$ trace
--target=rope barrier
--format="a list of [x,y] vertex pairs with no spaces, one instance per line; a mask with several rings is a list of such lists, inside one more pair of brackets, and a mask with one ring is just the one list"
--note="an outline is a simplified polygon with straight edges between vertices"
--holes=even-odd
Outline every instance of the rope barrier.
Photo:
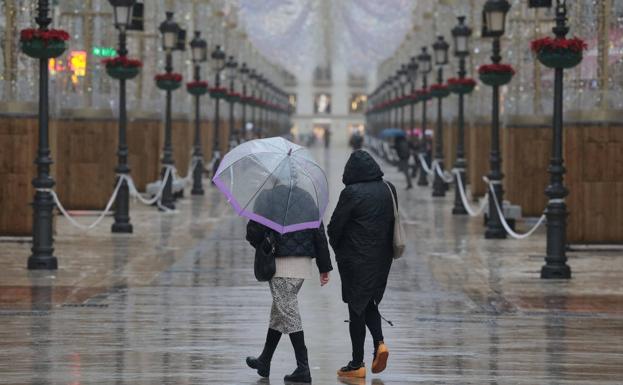
[[521,234],[514,232],[507,222],[504,216],[493,187],[495,185],[487,177],[483,177],[483,180],[487,183],[489,187],[490,193],[493,197],[493,200],[497,210],[502,225],[508,234],[512,237],[516,239],[524,239],[528,237],[534,233],[544,222],[546,218],[546,214],[542,214],[537,222],[527,233]]
[[428,175],[432,175],[433,173],[433,171],[428,165],[426,158],[420,153],[418,156],[421,163],[423,169]]
[[94,228],[102,221],[104,217],[110,213],[113,204],[117,196],[119,190],[124,181],[128,180],[127,176],[123,174],[118,174],[118,180],[114,190],[108,202],[103,210],[95,221],[89,225],[84,225],[76,221],[67,211],[62,204],[58,196],[54,190],[50,189],[37,189],[37,191],[42,191],[49,192],[52,196],[55,204],[64,217],[66,217],[70,224],[82,230],[88,231]]
[[451,173],[449,173],[444,170],[442,170],[437,160],[436,159],[433,163],[436,171],[438,175],[445,183],[449,183],[453,182],[454,179]]
[[175,171],[175,167],[171,165],[165,165],[165,171],[160,188],[156,194],[151,199],[147,199],[143,197],[136,187],[132,178],[126,175],[131,195],[139,200],[142,204],[148,205],[159,204],[166,184],[165,182],[170,175]]
[[480,216],[484,211],[487,205],[486,194],[479,207],[475,209],[471,206],[468,200],[464,185],[461,177],[460,176],[460,170],[455,168],[452,172],[456,174],[457,184],[463,205],[469,215],[473,217]]

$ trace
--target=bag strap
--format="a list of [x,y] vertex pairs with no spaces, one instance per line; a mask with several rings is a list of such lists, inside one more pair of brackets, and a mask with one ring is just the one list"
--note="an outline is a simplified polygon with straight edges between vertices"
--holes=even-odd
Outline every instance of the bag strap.
[[395,200],[394,194],[389,184],[385,181],[383,181],[388,188],[390,192],[390,194],[392,201],[395,217],[396,218],[398,218],[398,215],[397,204]]

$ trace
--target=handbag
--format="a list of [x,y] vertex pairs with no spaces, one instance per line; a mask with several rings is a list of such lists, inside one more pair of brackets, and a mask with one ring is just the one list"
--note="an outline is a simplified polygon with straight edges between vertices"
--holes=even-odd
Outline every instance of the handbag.
[[403,256],[406,246],[405,239],[406,239],[403,228],[401,224],[401,221],[393,191],[388,183],[384,181],[389,190],[392,201],[394,213],[393,245],[393,258],[398,259]]
[[275,260],[276,248],[276,243],[274,235],[271,233],[266,233],[264,238],[260,245],[256,248],[254,264],[254,273],[257,280],[261,282],[269,281],[276,274],[276,264]]

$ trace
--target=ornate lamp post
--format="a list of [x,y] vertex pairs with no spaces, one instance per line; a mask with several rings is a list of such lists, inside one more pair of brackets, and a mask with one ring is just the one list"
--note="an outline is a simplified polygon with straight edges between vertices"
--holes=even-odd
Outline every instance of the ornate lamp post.
[[[437,127],[435,137],[435,155],[436,161],[440,170],[444,170],[443,139],[443,116],[442,114],[443,96],[438,96],[437,99],[438,104],[437,121]],[[438,36],[437,40],[433,45],[435,64],[438,66],[437,83],[442,86],[444,80],[443,75],[443,66],[448,63],[448,50],[449,46],[443,36]],[[437,171],[433,169],[434,173],[433,189],[432,196],[435,197],[444,197],[447,189],[447,186]]]
[[[193,153],[194,160],[195,160],[193,172],[193,184],[191,192],[192,195],[204,195],[203,182],[203,161],[204,163],[201,139],[201,125],[200,102],[201,95],[198,92],[195,96],[195,127]],[[195,35],[190,44],[192,56],[192,60],[194,65],[194,82],[201,82],[200,70],[201,72],[201,63],[207,61],[207,42],[201,38],[201,31],[195,31]]]
[[[458,16],[458,25],[452,29],[452,34],[454,41],[454,54],[459,60],[459,66],[458,75],[459,79],[465,79],[466,75],[465,63],[466,58],[469,54],[469,41],[472,31],[465,23],[465,16]],[[464,127],[464,92],[459,92],[458,115],[458,141],[456,151],[456,159],[454,168],[459,172],[455,174],[456,186],[460,183],[464,186],[467,163],[465,158],[464,141],[465,132]],[[455,215],[466,215],[467,213],[460,195],[458,186],[455,190],[454,206],[452,212]]]
[[[400,88],[400,97],[403,98],[406,96],[405,90],[406,86],[409,81],[409,76],[407,65],[403,64],[397,74],[399,82]],[[400,112],[400,128],[404,130],[405,128],[405,104],[401,103],[399,106]]]
[[[417,80],[418,68],[417,58],[412,56],[408,65],[408,74],[410,85],[410,94],[412,95],[415,93]],[[413,129],[415,126],[415,103],[416,105],[414,98],[410,102],[410,129]]]
[[[58,268],[57,258],[53,254],[53,213],[54,203],[52,195],[48,190],[55,186],[55,182],[50,173],[50,167],[52,160],[50,156],[48,123],[49,119],[48,112],[49,108],[48,91],[48,58],[39,58],[39,133],[37,156],[35,160],[37,167],[37,175],[31,183],[36,190],[33,203],[33,240],[32,253],[27,262],[28,269],[54,270]],[[40,30],[46,30],[52,20],[48,15],[50,3],[46,0],[39,0],[36,20]]]
[[[128,149],[126,137],[127,127],[126,94],[126,79],[120,76],[119,81],[119,115],[118,148],[117,152],[118,158],[118,164],[115,170],[116,173],[125,175],[129,174],[130,169],[127,163],[128,157]],[[121,57],[126,57],[128,53],[126,45],[126,30],[131,25],[132,10],[135,0],[108,0],[113,7],[114,21],[115,28],[119,31],[119,35],[118,39],[119,45],[118,55]],[[126,181],[124,179],[118,191],[115,203],[114,222],[111,228],[112,233],[133,233],[133,227],[130,222],[129,209],[129,189]]]
[[[165,131],[163,153],[163,158],[162,162],[164,166],[162,172],[162,177],[168,176],[162,181],[164,184],[161,201],[161,205],[169,209],[175,208],[173,201],[174,200],[172,188],[173,178],[172,174],[166,172],[167,168],[174,165],[172,144],[171,101],[171,89],[166,89]],[[166,20],[160,24],[159,29],[163,37],[163,48],[166,54],[166,61],[165,70],[167,74],[171,74],[173,70],[172,63],[172,51],[177,48],[178,35],[180,29],[177,23],[173,21],[173,12],[166,12]]]
[[[422,47],[422,52],[417,57],[419,64],[419,71],[422,76],[422,89],[427,91],[428,83],[428,74],[432,71],[431,58],[427,51],[427,47]],[[422,105],[422,127],[423,139],[421,149],[421,153],[426,160],[427,158],[426,140],[427,120],[427,104],[426,100],[423,100]],[[418,181],[418,186],[427,186],[428,184],[427,174],[422,163],[420,165],[420,173]]]
[[[545,192],[549,200],[546,210],[547,224],[547,238],[545,264],[541,270],[541,279],[571,279],[571,267],[567,265],[566,248],[566,219],[568,214],[565,199],[569,192],[564,185],[564,175],[566,171],[563,156],[563,77],[564,68],[559,67],[555,67],[554,92],[553,131],[552,154],[548,170],[550,174],[550,183]],[[565,0],[556,0],[555,15],[556,26],[552,29],[557,39],[564,39],[570,30],[567,24],[567,8]],[[531,6],[547,7],[551,6],[551,1],[530,1]]]
[[262,139],[265,128],[266,121],[265,118],[265,109],[263,104],[265,100],[265,86],[266,82],[263,75],[258,75],[256,79],[256,86],[259,102],[259,121],[257,129],[257,137]]
[[246,123],[247,125],[246,109],[247,85],[249,81],[249,75],[250,71],[246,63],[242,63],[240,70],[240,78],[242,86],[241,112],[242,118],[242,140],[246,140]]
[[391,127],[397,128],[400,124],[400,112],[401,108],[399,100],[401,96],[401,91],[402,87],[401,82],[401,78],[398,72],[394,75],[392,79],[392,83],[394,86],[394,99],[397,103],[394,106],[394,125]]
[[225,65],[227,77],[229,81],[229,90],[230,96],[228,101],[229,103],[229,121],[230,139],[230,143],[240,143],[240,137],[238,129],[235,128],[235,123],[234,108],[235,102],[234,98],[235,90],[235,82],[238,65],[233,56],[229,56],[229,57]]
[[[483,36],[488,37],[493,37],[493,50],[491,58],[494,64],[499,64],[502,59],[500,52],[500,37],[504,35],[505,31],[505,23],[506,15],[510,9],[511,5],[507,0],[487,0],[484,6],[483,13],[484,17]],[[488,177],[492,184],[498,202],[502,205],[503,199],[503,192],[502,183],[503,175],[501,171],[501,161],[499,131],[499,85],[493,85],[492,110],[492,121],[490,163],[490,172]],[[493,196],[489,193],[489,217],[487,223],[487,228],[485,234],[485,238],[490,239],[503,239],[507,236],[501,222],[500,217],[504,213],[498,213]]]
[[[220,101],[221,95],[217,92],[214,97],[215,103],[214,129],[213,136],[214,139],[213,144],[213,154],[212,161],[213,175],[215,175],[220,163],[220,146],[219,142],[220,120]],[[211,55],[211,64],[215,79],[215,87],[217,90],[220,88],[221,72],[225,67],[226,55],[221,46],[217,45]]]
[[256,123],[257,123],[256,118],[256,106],[255,102],[256,92],[257,74],[255,69],[250,69],[248,83],[251,90],[251,119],[250,119],[252,131],[251,132],[251,139],[254,139],[254,135]]

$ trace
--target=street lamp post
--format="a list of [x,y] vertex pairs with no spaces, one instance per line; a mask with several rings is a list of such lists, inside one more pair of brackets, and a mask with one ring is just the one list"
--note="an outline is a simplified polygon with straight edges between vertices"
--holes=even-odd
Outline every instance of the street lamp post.
[[[201,139],[201,125],[200,102],[201,94],[195,94],[195,128],[193,154],[194,161],[193,177],[193,184],[191,192],[192,195],[204,195],[203,182],[203,161],[204,163]],[[192,60],[194,65],[194,81],[198,83],[201,79],[200,73],[201,67],[201,63],[207,61],[207,42],[201,38],[201,31],[195,31],[195,35],[190,44],[192,56]]]
[[401,108],[400,103],[401,91],[402,87],[401,82],[401,76],[397,73],[393,76],[394,94],[394,99],[396,102],[394,106],[394,125],[391,127],[395,128],[399,127],[400,123],[400,112]]
[[[545,192],[549,200],[546,210],[547,234],[545,265],[541,268],[541,279],[571,279],[571,267],[567,265],[566,248],[566,219],[568,214],[565,199],[569,192],[564,185],[564,175],[566,171],[564,166],[563,151],[563,68],[555,67],[554,92],[553,128],[552,154],[548,170],[550,174],[550,183]],[[556,0],[555,16],[556,24],[552,31],[558,39],[563,39],[570,32],[567,23],[567,9],[565,0]]]
[[[212,167],[213,175],[216,175],[220,162],[220,146],[219,142],[220,120],[220,101],[221,95],[218,94],[214,96],[215,102],[214,119],[213,146]],[[226,55],[221,46],[217,45],[211,55],[211,63],[215,78],[215,87],[217,90],[220,88],[221,72],[225,67]]]
[[[403,64],[398,72],[399,83],[400,85],[401,93],[400,97],[403,98],[406,96],[405,90],[406,86],[409,81],[409,76],[407,65]],[[405,128],[405,104],[401,103],[399,107],[400,109],[400,127],[403,131]]]
[[[130,174],[130,169],[127,163],[128,159],[127,130],[126,89],[126,79],[122,77],[119,80],[119,109],[118,148],[117,152],[118,158],[118,164],[114,171],[118,174],[125,175]],[[114,21],[115,27],[119,32],[118,40],[119,44],[118,56],[122,57],[127,56],[128,52],[126,44],[126,30],[131,25],[132,11],[135,0],[108,0],[113,7]],[[130,222],[129,209],[129,188],[126,180],[124,179],[119,188],[115,202],[114,222],[111,228],[112,233],[133,233],[133,227]]]
[[[454,205],[452,212],[455,215],[464,215],[468,214],[466,209],[463,204],[460,193],[459,183],[464,186],[467,163],[465,158],[464,141],[465,134],[464,125],[464,92],[458,94],[459,98],[458,109],[458,141],[456,151],[456,159],[454,167],[457,171],[455,174],[455,179],[456,183]],[[466,75],[466,58],[469,54],[469,41],[472,31],[465,23],[465,16],[458,16],[458,26],[453,28],[452,33],[454,41],[454,54],[459,60],[459,66],[458,75],[459,79],[465,79]]]
[[[492,114],[490,164],[490,172],[488,177],[493,186],[495,196],[489,193],[488,207],[489,205],[489,213],[485,238],[490,239],[503,239],[507,237],[506,232],[503,227],[500,217],[503,213],[499,213],[495,204],[495,197],[500,204],[503,205],[503,193],[502,183],[503,175],[501,171],[501,162],[499,128],[499,85],[493,85],[492,108]],[[484,17],[483,36],[488,37],[493,37],[493,47],[491,59],[494,64],[499,64],[502,59],[500,52],[500,38],[504,35],[506,14],[510,10],[511,4],[506,0],[486,0],[483,11]]]
[[[171,104],[172,92],[170,89],[166,89],[165,129],[163,153],[163,157],[162,162],[164,166],[162,172],[164,187],[161,199],[161,205],[166,208],[171,209],[175,209],[173,193],[173,176],[171,172],[167,173],[167,168],[174,166],[172,140]],[[172,63],[172,51],[177,48],[178,35],[180,29],[177,23],[173,21],[173,12],[166,12],[166,20],[160,24],[159,30],[163,36],[163,48],[166,54],[166,59],[165,70],[167,74],[171,74],[173,70]]]
[[254,134],[255,130],[255,127],[257,123],[256,118],[256,102],[255,104],[256,93],[257,73],[255,69],[251,69],[249,73],[249,86],[251,89],[251,120],[250,118],[251,126],[251,139],[255,138]]
[[230,96],[229,101],[229,121],[230,143],[240,143],[240,137],[239,132],[237,128],[235,128],[235,120],[234,109],[235,103],[234,99],[235,89],[235,82],[238,65],[233,56],[229,56],[229,57],[225,65],[227,77],[229,81],[229,90]]
[[[410,61],[408,65],[408,74],[410,85],[410,93],[412,97],[415,92],[416,88],[418,69],[418,65],[416,57],[411,57]],[[415,129],[415,100],[412,98],[410,101],[410,130]]]
[[242,85],[241,113],[242,117],[242,137],[244,141],[246,138],[246,127],[247,123],[246,108],[247,86],[249,78],[249,69],[246,63],[242,63],[240,70],[240,77]]
[[[53,254],[53,214],[54,202],[50,190],[56,184],[50,173],[50,166],[52,162],[50,154],[48,124],[49,120],[48,79],[48,58],[39,58],[39,112],[38,116],[39,132],[37,156],[35,160],[37,167],[37,176],[32,180],[32,184],[36,191],[33,203],[33,245],[31,249],[32,253],[27,262],[28,269],[55,270],[59,267],[57,259]],[[52,19],[48,16],[49,8],[49,0],[38,0],[38,13],[35,19],[39,26],[39,30],[46,30]]]
[[[434,178],[432,196],[435,197],[444,197],[447,189],[447,186],[441,177],[440,172],[444,170],[443,137],[443,114],[442,116],[443,97],[440,96],[436,98],[438,103],[437,120],[437,125],[435,137],[435,156],[438,169],[433,169]],[[435,63],[438,67],[437,81],[438,85],[442,85],[444,80],[443,75],[443,66],[448,63],[448,50],[449,46],[443,36],[438,36],[437,40],[433,45],[435,59]]]
[[[432,71],[431,58],[427,51],[427,47],[422,47],[422,52],[417,57],[419,64],[419,70],[422,75],[422,90],[426,91],[428,86],[428,74]],[[426,131],[427,129],[427,100],[422,100],[422,141],[421,152],[423,159],[427,159]],[[420,173],[418,181],[418,186],[428,186],[428,178],[422,161],[420,164]]]

